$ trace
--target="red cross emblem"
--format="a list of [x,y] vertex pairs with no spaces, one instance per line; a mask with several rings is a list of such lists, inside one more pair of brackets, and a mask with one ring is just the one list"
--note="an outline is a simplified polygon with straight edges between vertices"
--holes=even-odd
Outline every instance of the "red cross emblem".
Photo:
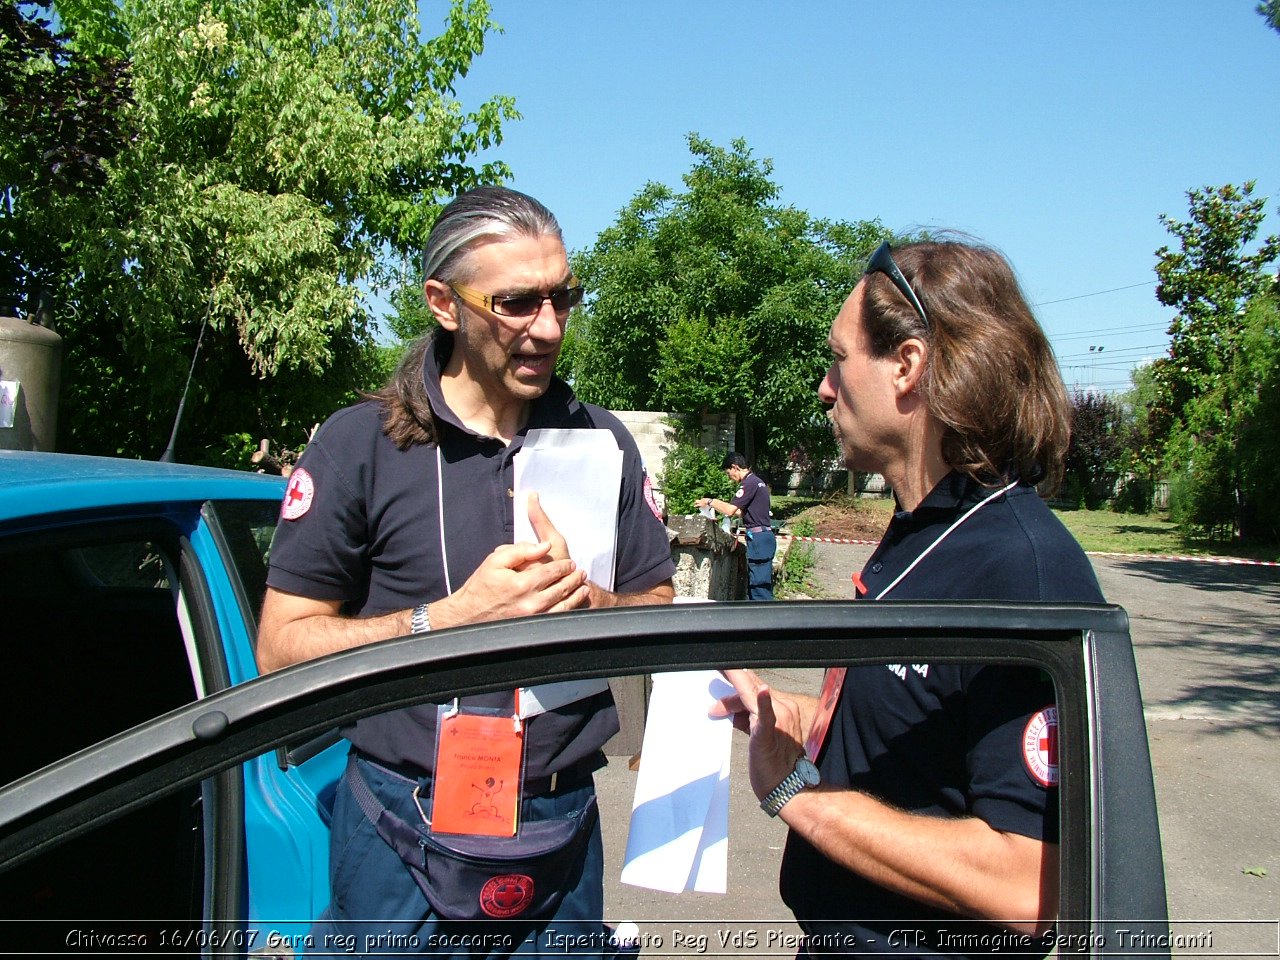
[[308,471],[302,468],[297,468],[291,473],[282,504],[281,511],[282,518],[286,520],[296,520],[308,512],[314,499],[315,487],[314,482]]
[[487,915],[497,918],[510,918],[523,913],[532,903],[534,895],[534,880],[526,875],[511,874],[495,876],[486,882],[480,893],[480,906]]
[[1059,783],[1058,727],[1056,706],[1049,706],[1037,712],[1027,721],[1022,740],[1023,758],[1028,774],[1043,787],[1055,786]]

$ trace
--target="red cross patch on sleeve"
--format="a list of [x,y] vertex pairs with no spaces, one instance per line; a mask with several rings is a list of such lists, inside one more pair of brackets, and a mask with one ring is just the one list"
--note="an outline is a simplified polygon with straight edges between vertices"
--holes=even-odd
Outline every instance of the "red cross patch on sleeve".
[[660,520],[662,519],[661,511],[658,506],[653,491],[651,482],[646,470],[643,476],[643,497],[645,502],[655,517]]
[[286,520],[297,520],[308,512],[313,502],[315,490],[314,482],[308,471],[302,468],[296,468],[291,473],[282,504],[281,511],[281,517]]
[[1056,706],[1048,706],[1034,714],[1029,720],[1024,730],[1022,741],[1023,757],[1027,771],[1036,782],[1045,787],[1057,786],[1059,782],[1058,749],[1058,727]]

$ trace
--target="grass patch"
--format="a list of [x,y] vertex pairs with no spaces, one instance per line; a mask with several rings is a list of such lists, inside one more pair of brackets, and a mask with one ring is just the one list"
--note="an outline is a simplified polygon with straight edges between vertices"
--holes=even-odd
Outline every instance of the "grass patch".
[[[1053,509],[1055,513],[1086,551],[1104,553],[1163,554],[1236,557],[1255,560],[1280,561],[1280,545],[1244,546],[1232,542],[1210,541],[1184,536],[1180,526],[1161,513],[1149,515],[1118,513],[1109,510]],[[773,497],[772,515],[778,524],[795,529],[800,523],[811,524],[809,535],[877,541],[890,521],[894,505],[892,498],[851,498],[838,494],[824,497],[802,496]]]
[[1089,510],[1080,509],[1053,511],[1086,551],[1100,552],[1165,554],[1182,552],[1184,548],[1178,525],[1160,516],[1150,515],[1120,514],[1105,510]]
[[[816,548],[814,543],[792,541],[784,559],[779,583],[775,586],[778,599],[786,599],[800,594],[811,596],[814,592],[814,587],[809,581],[809,575],[816,563]],[[812,521],[802,517],[790,525],[794,536],[805,537],[814,535],[815,529]]]
[[1228,556],[1273,561],[1280,559],[1280,549],[1274,546],[1243,546],[1233,543],[1185,538],[1179,526],[1162,515],[1121,514],[1106,510],[1053,510],[1086,551],[1112,553],[1206,555]]

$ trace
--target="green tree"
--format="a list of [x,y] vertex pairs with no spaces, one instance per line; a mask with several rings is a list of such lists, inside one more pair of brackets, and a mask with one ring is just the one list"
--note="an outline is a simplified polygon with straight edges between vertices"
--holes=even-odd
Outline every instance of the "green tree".
[[1270,27],[1280,33],[1280,0],[1265,0],[1257,6],[1256,10],[1267,22]]
[[1131,370],[1131,388],[1118,397],[1123,425],[1119,471],[1121,482],[1119,493],[1111,505],[1116,511],[1146,513],[1152,509],[1156,482],[1164,473],[1164,437],[1157,438],[1152,435],[1150,412],[1157,399],[1157,385],[1155,381],[1155,365],[1148,362]]
[[31,313],[43,290],[55,283],[61,259],[60,225],[78,221],[105,180],[104,164],[126,147],[131,133],[123,114],[131,93],[126,61],[113,50],[95,55],[75,50],[67,33],[54,27],[50,0],[0,0],[0,190],[0,311],[11,313],[25,306]]
[[1253,181],[1238,187],[1231,185],[1189,191],[1190,220],[1180,222],[1162,214],[1160,220],[1179,241],[1178,251],[1166,246],[1157,250],[1158,299],[1179,310],[1171,326],[1169,355],[1153,364],[1158,398],[1150,410],[1148,422],[1153,436],[1167,438],[1165,447],[1171,478],[1171,511],[1176,519],[1215,535],[1228,531],[1247,538],[1245,503],[1250,498],[1240,460],[1240,442],[1258,386],[1256,366],[1247,355],[1257,346],[1246,336],[1248,305],[1275,281],[1264,270],[1280,256],[1280,237],[1267,236],[1253,253],[1246,252],[1258,234],[1263,219],[1265,199],[1252,197]]
[[589,290],[587,304],[570,320],[562,366],[583,398],[619,409],[669,410],[680,413],[736,412],[744,454],[764,473],[780,477],[793,450],[802,450],[816,459],[829,459],[835,452],[815,389],[830,359],[825,341],[829,326],[867,254],[890,233],[875,222],[829,222],[779,203],[770,161],[755,158],[745,142],[735,139],[727,150],[691,133],[687,141],[694,160],[681,193],[654,182],[643,187],[590,249],[574,254],[574,269]]
[[[425,32],[413,0],[71,0],[65,20],[75,51],[94,58],[120,46],[128,60],[133,100],[119,112],[131,135],[126,147],[100,164],[104,179],[79,219],[59,225],[53,240],[62,252],[55,280],[66,357],[61,421],[64,449],[154,457],[164,445],[197,341],[201,342],[179,446],[183,459],[216,460],[246,432],[296,447],[315,420],[375,381],[380,367],[364,291],[383,286],[422,243],[441,199],[481,182],[497,182],[508,173],[502,164],[469,165],[469,158],[501,141],[502,123],[517,117],[511,99],[497,96],[466,113],[454,97],[454,85],[481,52],[491,24],[487,0],[452,0],[440,35]],[[14,207],[17,217],[36,215],[20,185]]]
[[1072,421],[1070,442],[1064,464],[1064,496],[1087,509],[1097,509],[1112,498],[1125,450],[1125,418],[1122,403],[1104,393],[1076,390],[1072,393]]
[[1247,308],[1236,392],[1240,427],[1238,463],[1241,477],[1241,526],[1243,535],[1258,542],[1280,543],[1280,436],[1280,298],[1273,278],[1270,289],[1252,300]]

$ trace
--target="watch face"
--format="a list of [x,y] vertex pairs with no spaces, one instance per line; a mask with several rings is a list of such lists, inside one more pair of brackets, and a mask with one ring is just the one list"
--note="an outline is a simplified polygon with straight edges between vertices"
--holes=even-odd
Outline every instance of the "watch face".
[[816,766],[806,758],[802,757],[796,763],[795,771],[800,777],[802,784],[806,787],[813,787],[818,786],[821,782],[820,774]]

